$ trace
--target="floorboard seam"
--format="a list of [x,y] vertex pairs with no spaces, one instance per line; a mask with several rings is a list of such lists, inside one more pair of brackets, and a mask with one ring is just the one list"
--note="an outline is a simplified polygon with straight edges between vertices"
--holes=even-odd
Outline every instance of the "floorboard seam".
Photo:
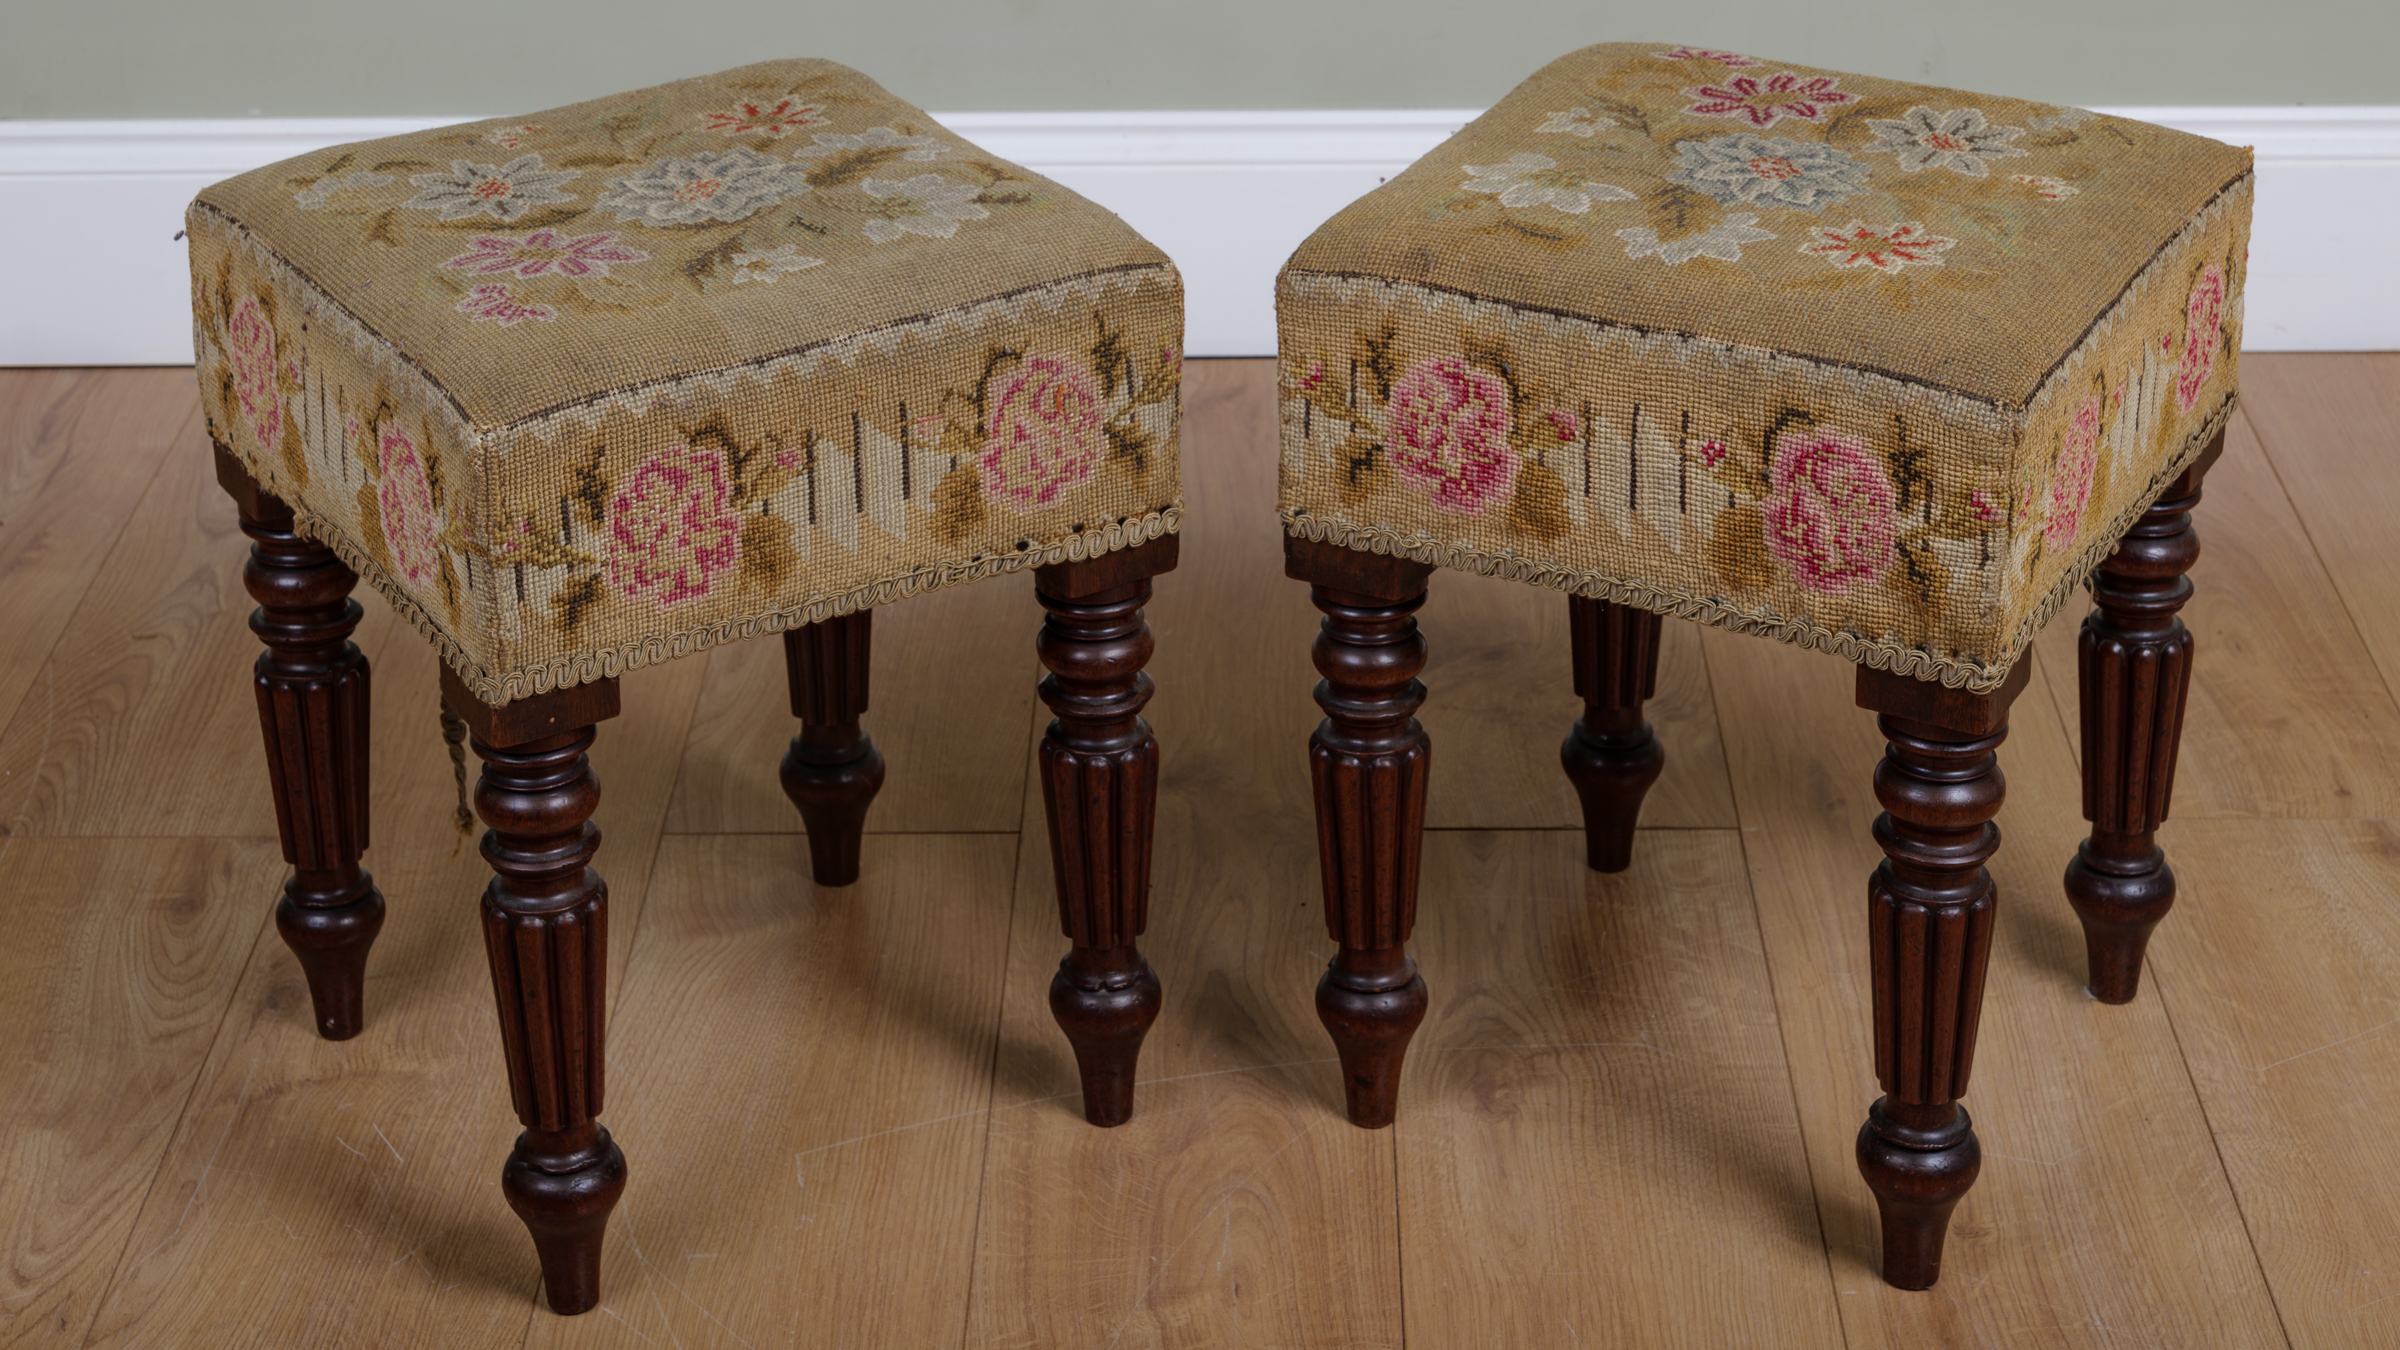
[[2338,574],[2329,564],[2306,515],[2302,512],[2284,480],[2274,452],[2262,431],[2240,410],[2236,414],[2250,430],[2261,451],[2261,456],[2309,546],[2312,557],[2318,565],[2321,582],[2333,596],[2351,627],[2352,635],[2366,652],[2383,686],[2388,702],[2400,709],[2400,696],[2395,693],[2392,673],[2385,669],[2350,603],[2349,596],[2337,579]]

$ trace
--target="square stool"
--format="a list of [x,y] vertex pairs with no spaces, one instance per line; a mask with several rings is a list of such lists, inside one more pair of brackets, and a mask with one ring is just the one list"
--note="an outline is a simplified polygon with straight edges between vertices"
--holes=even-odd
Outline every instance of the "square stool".
[[2086,932],[2093,994],[2119,1004],[2134,996],[2145,940],[2175,895],[2155,833],[2166,816],[2193,649],[2178,613],[2198,546],[2188,518],[2234,402],[2253,172],[2247,150],[2081,110],[1848,75],[1713,50],[1630,43],[1586,48],[1548,64],[1475,122],[1312,234],[1278,277],[1281,514],[1288,566],[1326,616],[1314,651],[1325,718],[1310,743],[1333,960],[1316,994],[1359,1126],[1390,1124],[1403,1054],[1428,1000],[1409,955],[1430,747],[1418,722],[1426,644],[1413,617],[1438,566],[1565,591],[1582,714],[1561,749],[1584,810],[1591,868],[1626,868],[1642,799],[1665,761],[1641,708],[1654,689],[1662,617],[1674,616],[1842,655],[1890,745],[1875,775],[1884,863],[1867,885],[1878,1080],[1857,1156],[1882,1213],[1884,1278],[1905,1289],[1934,1284],[1949,1213],[1977,1175],[1978,1144],[1962,1107],[1993,931],[2000,745],[2033,635],[2087,581],[2097,600],[2080,644],[2086,840],[2064,883]]
[[1093,1124],[1128,1118],[1137,1050],[1162,995],[1135,943],[1145,924],[1159,750],[1147,724],[1150,580],[1177,562],[1182,288],[1170,261],[1108,211],[962,140],[857,72],[826,61],[776,61],[543,112],[322,150],[211,186],[189,208],[197,370],[220,476],[250,538],[260,717],[290,880],[276,926],[305,968],[320,1034],[339,1040],[360,1030],[362,969],[385,906],[361,859],[367,846],[368,666],[351,638],[361,576],[441,651],[447,730],[485,763],[473,798],[495,874],[481,907],[514,1105],[523,1125],[502,1189],[535,1238],[552,1307],[569,1314],[595,1305],[601,1233],[627,1176],[622,1154],[601,1126],[607,887],[595,870],[593,727],[619,711],[619,673],[737,639],[782,634],[798,731],[780,765],[822,886],[855,881],[864,819],[885,767],[865,731],[872,608],[932,589],[1030,569],[1044,611],[1041,776],[1068,952],[1050,1004],[1074,1048]]

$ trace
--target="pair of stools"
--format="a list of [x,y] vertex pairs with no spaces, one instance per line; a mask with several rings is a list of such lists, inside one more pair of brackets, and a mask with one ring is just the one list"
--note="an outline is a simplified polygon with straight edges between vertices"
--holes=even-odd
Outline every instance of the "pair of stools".
[[[2032,635],[2088,579],[2098,600],[2080,646],[2087,841],[2066,873],[2100,999],[2125,1002],[2175,886],[2159,848],[2189,675],[2190,511],[2234,400],[2252,171],[2248,152],[2119,118],[1690,49],[1619,44],[1567,55],[1305,242],[1278,278],[1281,492],[1288,567],[1323,612],[1312,768],[1333,959],[1317,992],[1357,1125],[1387,1125],[1427,991],[1409,956],[1429,759],[1416,611],[1438,566],[1565,591],[1582,713],[1562,747],[1596,870],[1622,870],[1664,753],[1645,720],[1665,615],[1840,653],[1886,736],[1869,913],[1878,1080],[1857,1156],[1883,1214],[1885,1278],[1906,1289],[1934,1283],[1948,1216],[1979,1167],[1964,1093],[1993,931],[2000,745]],[[601,1235],[627,1167],[601,1124],[606,901],[587,752],[628,668],[780,632],[799,729],[781,765],[822,885],[848,885],[884,764],[865,732],[872,609],[924,590],[1032,569],[1051,722],[1038,754],[1067,954],[1050,990],[1096,1125],[1124,1122],[1161,986],[1141,955],[1157,780],[1143,603],[1177,558],[1182,292],[1174,266],[1104,209],[978,149],[843,66],[789,60],[539,113],[316,152],[209,188],[189,210],[198,370],[220,475],[251,538],[257,692],[290,880],[276,911],[329,1039],[359,1031],[362,970],[384,903],[365,871],[368,668],[351,641],[362,574],[443,653],[442,698],[484,765],[473,795],[493,876],[481,909],[520,1135],[502,1188],[533,1234],[554,1309],[594,1306]]]

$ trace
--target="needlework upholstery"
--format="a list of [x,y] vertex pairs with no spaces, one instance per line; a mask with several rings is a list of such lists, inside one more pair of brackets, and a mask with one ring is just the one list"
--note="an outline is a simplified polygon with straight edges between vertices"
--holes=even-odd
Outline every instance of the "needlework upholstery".
[[786,59],[536,113],[316,151],[209,187],[189,208],[197,368],[210,435],[434,641],[476,696],[496,704],[934,588],[1133,546],[1177,529],[1182,287],[1172,263],[1107,210],[965,141],[857,72],[827,61]]
[[1834,652],[1870,665],[1984,692],[1998,687],[2032,636],[2221,427],[2235,400],[2252,183],[2248,150],[2082,110],[1844,74],[1726,52],[1645,43],[1591,46],[1549,64],[1451,139],[1315,231],[1278,277],[1282,519],[1290,534],[1591,595]]

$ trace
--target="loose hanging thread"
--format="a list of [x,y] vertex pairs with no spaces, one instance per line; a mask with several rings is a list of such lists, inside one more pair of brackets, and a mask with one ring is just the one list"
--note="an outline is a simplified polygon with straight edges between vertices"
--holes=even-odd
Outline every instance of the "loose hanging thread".
[[468,725],[450,709],[445,702],[440,707],[442,733],[452,763],[457,796],[454,817],[456,827],[462,836],[472,835],[476,819],[471,808],[467,776],[465,743],[469,733]]

